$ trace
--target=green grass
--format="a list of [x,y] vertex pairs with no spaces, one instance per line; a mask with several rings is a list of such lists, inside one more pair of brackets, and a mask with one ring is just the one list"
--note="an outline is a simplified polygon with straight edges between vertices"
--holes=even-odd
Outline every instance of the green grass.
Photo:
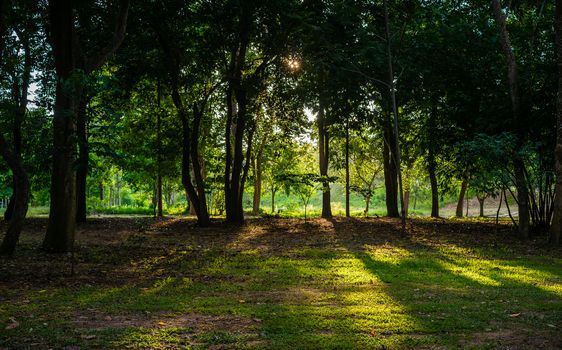
[[[48,269],[50,277],[37,281],[15,276],[0,288],[3,301],[0,307],[0,347],[55,347],[159,349],[176,348],[210,348],[332,349],[473,348],[499,348],[498,333],[513,336],[516,342],[536,336],[556,343],[562,323],[562,262],[560,251],[512,243],[510,239],[490,232],[483,235],[477,231],[482,224],[461,222],[435,229],[432,223],[421,222],[407,237],[398,237],[395,222],[364,221],[359,223],[317,220],[306,225],[300,220],[259,220],[240,230],[222,227],[176,233],[172,224],[141,225],[117,244],[84,239],[77,254],[79,278],[66,276],[68,258],[60,257]],[[32,259],[37,264],[46,264],[54,258],[31,250],[37,238],[28,234],[18,256],[8,261],[16,270]],[[98,320],[96,327],[76,327],[81,317]],[[6,330],[12,316],[21,324],[17,328]],[[119,320],[128,318],[134,322],[119,324],[103,320]],[[29,279],[44,272],[27,271]],[[99,272],[106,271],[100,280]]]

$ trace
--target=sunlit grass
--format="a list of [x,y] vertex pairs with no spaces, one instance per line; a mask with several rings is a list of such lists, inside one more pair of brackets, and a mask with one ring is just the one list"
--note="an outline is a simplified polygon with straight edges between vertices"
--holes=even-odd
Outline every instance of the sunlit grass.
[[[119,348],[207,348],[215,343],[234,348],[330,348],[334,349],[375,347],[410,348],[425,346],[463,347],[471,334],[509,329],[555,331],[562,327],[562,260],[558,258],[497,251],[489,255],[487,249],[467,247],[444,241],[391,242],[372,244],[343,240],[335,236],[333,245],[318,247],[293,247],[285,249],[246,249],[182,246],[181,239],[169,254],[148,256],[125,262],[140,278],[113,286],[98,285],[69,287],[53,286],[40,289],[2,289],[8,302],[0,304],[0,321],[7,324],[12,316],[21,324],[15,329],[0,329],[0,346],[13,346],[23,338],[32,343],[58,345],[78,345],[82,348],[114,347]],[[76,327],[76,319],[83,315],[90,316],[94,312],[103,316],[98,329]],[[194,328],[193,324],[174,324],[181,315],[204,315],[209,318],[208,324]],[[127,314],[136,321],[123,327],[112,323],[104,328],[103,317],[115,317]],[[252,245],[252,238],[240,234],[228,246]]]

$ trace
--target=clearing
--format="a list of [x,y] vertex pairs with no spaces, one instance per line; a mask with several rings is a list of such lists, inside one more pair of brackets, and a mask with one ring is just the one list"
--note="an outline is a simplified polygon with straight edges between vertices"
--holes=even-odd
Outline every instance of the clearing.
[[0,259],[0,349],[78,349],[122,348],[143,349],[367,349],[433,349],[452,348],[501,349],[562,348],[562,248],[548,248],[543,237],[527,242],[516,241],[509,226],[483,222],[418,219],[411,221],[408,234],[401,235],[398,221],[391,219],[314,219],[306,223],[301,219],[250,219],[244,227],[234,228],[216,220],[211,228],[198,228],[192,219],[156,218],[95,218],[79,228],[73,277],[71,273],[73,257],[69,255],[50,255],[37,251],[46,225],[46,219],[30,218],[15,257]]

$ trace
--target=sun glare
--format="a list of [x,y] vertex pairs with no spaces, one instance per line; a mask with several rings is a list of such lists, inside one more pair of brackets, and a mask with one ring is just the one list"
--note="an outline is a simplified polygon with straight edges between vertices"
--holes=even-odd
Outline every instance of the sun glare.
[[287,65],[290,71],[295,71],[299,70],[301,65],[299,60],[294,58],[290,58],[288,59],[287,60]]

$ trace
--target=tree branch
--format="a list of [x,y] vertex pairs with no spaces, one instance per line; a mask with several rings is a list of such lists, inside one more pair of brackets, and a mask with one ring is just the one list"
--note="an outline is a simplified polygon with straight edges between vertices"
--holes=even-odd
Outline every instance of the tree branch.
[[114,53],[124,40],[125,34],[130,0],[119,0],[119,9],[112,41],[105,47],[100,50],[98,54],[90,58],[86,58],[85,63],[85,69],[87,73],[91,72],[96,69],[102,66],[113,53]]

